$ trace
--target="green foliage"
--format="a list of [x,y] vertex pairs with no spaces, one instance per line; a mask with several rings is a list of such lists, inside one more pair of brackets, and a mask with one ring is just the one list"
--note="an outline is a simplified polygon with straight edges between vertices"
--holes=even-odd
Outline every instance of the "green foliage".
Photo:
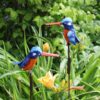
[[25,100],[29,99],[29,86],[28,73],[19,69],[18,66],[13,65],[13,61],[19,61],[23,59],[28,53],[30,48],[35,45],[39,45],[42,49],[43,43],[48,42],[50,46],[50,52],[58,52],[62,57],[55,59],[48,57],[49,58],[39,57],[37,64],[33,70],[33,80],[35,84],[33,88],[34,92],[34,97],[33,95],[34,100],[41,100],[41,95],[43,96],[43,100],[64,100],[69,97],[67,97],[67,92],[63,91],[56,93],[48,89],[43,86],[38,82],[38,78],[44,75],[47,71],[51,70],[55,74],[59,74],[56,81],[59,85],[62,79],[66,79],[67,80],[66,76],[67,52],[66,44],[63,37],[62,32],[63,28],[57,27],[59,26],[47,27],[43,25],[47,22],[62,21],[63,16],[70,17],[73,19],[75,29],[78,36],[81,42],[75,46],[71,45],[71,56],[72,60],[71,67],[71,80],[73,81],[73,85],[77,86],[78,85],[84,85],[84,91],[71,91],[72,100],[88,100],[100,99],[100,67],[100,38],[99,40],[100,34],[100,9],[98,0],[54,0],[56,1],[50,0],[2,0],[0,5],[0,100]]

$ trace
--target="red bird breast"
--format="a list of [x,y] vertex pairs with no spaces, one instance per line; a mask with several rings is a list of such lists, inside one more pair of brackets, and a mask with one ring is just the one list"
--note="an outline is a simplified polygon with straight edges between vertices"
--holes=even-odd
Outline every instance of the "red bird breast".
[[31,70],[33,68],[37,61],[37,59],[30,59],[28,63],[27,62],[26,66],[23,67],[23,70]]
[[69,31],[70,30],[64,29],[64,37],[67,43],[69,43],[69,40],[67,35]]

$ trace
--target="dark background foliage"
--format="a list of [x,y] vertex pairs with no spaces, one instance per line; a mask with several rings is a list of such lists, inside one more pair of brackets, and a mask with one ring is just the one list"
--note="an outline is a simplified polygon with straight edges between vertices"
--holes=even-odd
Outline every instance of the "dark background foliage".
[[[28,78],[27,74],[22,72],[21,74],[18,69],[19,68],[14,68],[16,67],[9,62],[13,61],[20,60],[22,60],[28,52],[29,48],[30,48],[34,45],[38,45],[42,47],[43,43],[47,42],[50,44],[51,52],[56,52],[63,56],[59,59],[54,59],[54,62],[51,57],[46,59],[44,58],[42,59],[40,58],[35,68],[34,69],[34,78],[33,79],[36,84],[40,84],[37,81],[38,77],[43,76],[48,70],[52,70],[52,72],[60,74],[61,79],[64,79],[66,73],[64,72],[66,64],[67,61],[65,57],[67,56],[65,43],[62,35],[63,27],[54,26],[52,27],[48,27],[44,24],[48,22],[61,21],[64,16],[67,17],[71,17],[73,21],[76,32],[80,40],[81,41],[79,45],[75,46],[71,46],[72,67],[71,72],[71,79],[74,80],[78,80],[79,77],[81,80],[79,85],[85,85],[85,91],[80,91],[72,92],[72,96],[77,99],[78,98],[79,99],[86,100],[88,95],[90,99],[92,94],[93,99],[96,99],[96,95],[98,97],[100,93],[100,51],[100,0],[1,0],[0,3],[0,48],[0,62],[0,90],[1,90],[0,94],[0,98],[6,98],[4,100],[12,99],[15,100],[19,100],[19,98],[22,98],[22,100],[26,100],[28,99],[25,99],[29,97]],[[40,87],[39,91],[34,90],[36,94],[34,97],[37,100],[41,99],[41,95],[43,95],[44,100],[47,98],[51,100],[55,98],[57,98],[55,100],[58,98],[63,98],[60,100],[64,100],[66,97],[67,99],[66,92],[61,94],[59,93],[57,94],[47,90],[41,86]],[[7,98],[4,97],[7,95]],[[59,65],[60,63],[60,67],[59,69]],[[58,83],[60,83],[58,79]],[[19,73],[17,74],[14,73]],[[10,77],[8,76],[11,75]]]

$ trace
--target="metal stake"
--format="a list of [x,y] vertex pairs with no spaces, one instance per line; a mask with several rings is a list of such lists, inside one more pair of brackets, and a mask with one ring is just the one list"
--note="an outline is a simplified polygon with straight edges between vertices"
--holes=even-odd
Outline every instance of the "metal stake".
[[30,87],[30,100],[32,100],[33,92],[33,87],[32,74],[32,70],[30,70],[29,73]]
[[70,51],[70,46],[69,48],[70,44],[68,42],[68,60],[67,65],[68,65],[67,69],[68,79],[68,98],[69,100],[71,96],[70,95],[70,74],[71,64]]

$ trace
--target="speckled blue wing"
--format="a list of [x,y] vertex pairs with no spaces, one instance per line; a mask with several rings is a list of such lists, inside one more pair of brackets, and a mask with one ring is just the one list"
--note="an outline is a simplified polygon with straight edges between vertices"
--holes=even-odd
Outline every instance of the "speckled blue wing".
[[22,69],[27,63],[28,65],[28,63],[30,59],[29,55],[27,55],[23,61],[19,62],[15,62],[13,63],[19,65]]
[[73,30],[70,30],[67,35],[68,35],[68,38],[71,43],[75,45],[80,42],[79,41],[79,40],[75,33],[75,32],[74,28]]

